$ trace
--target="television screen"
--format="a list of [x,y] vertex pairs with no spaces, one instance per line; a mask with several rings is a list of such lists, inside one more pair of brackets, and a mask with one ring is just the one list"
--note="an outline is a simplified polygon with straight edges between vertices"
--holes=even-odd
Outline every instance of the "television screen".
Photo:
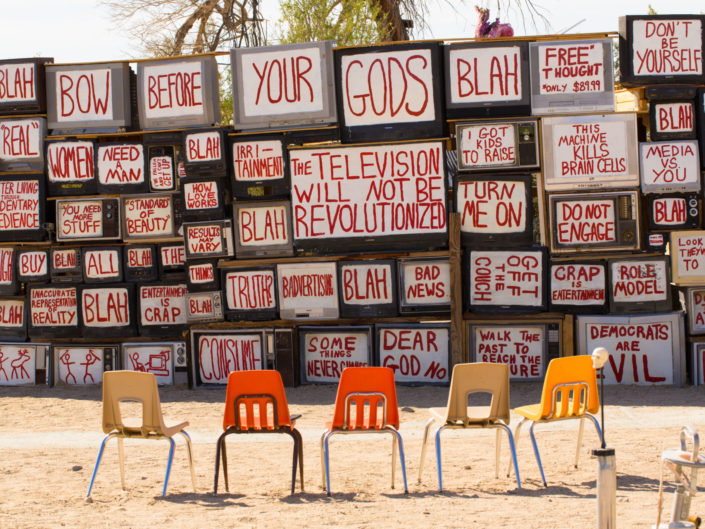
[[337,105],[341,132],[341,140],[345,143],[371,141],[388,141],[444,137],[445,131],[443,104],[442,42],[422,42],[336,48],[334,54]]
[[47,249],[33,249],[31,250],[19,250],[17,256],[17,271],[18,281],[24,283],[41,283],[49,281],[49,269],[50,251]]
[[225,295],[225,317],[232,321],[277,319],[279,311],[275,267],[271,265],[252,268],[225,269],[221,270],[223,287]]
[[577,194],[548,194],[550,236],[550,253],[562,253],[590,251],[606,251],[639,250],[641,245],[640,235],[641,227],[639,197],[638,191],[623,191]]
[[50,386],[59,385],[86,385],[101,384],[104,372],[119,369],[119,345],[97,345],[57,344],[52,347],[48,377]]
[[448,258],[402,258],[397,260],[398,270],[397,274],[399,286],[399,313],[406,314],[419,312],[428,313],[443,313],[450,310],[450,264]]
[[702,200],[700,194],[692,193],[688,194],[667,194],[651,195],[646,198],[647,221],[649,230],[660,231],[667,231],[683,229],[695,229],[700,227],[702,218]]
[[181,220],[176,202],[176,193],[152,193],[141,195],[125,195],[121,197],[123,217],[123,240],[128,241],[170,238],[175,236],[180,225]]
[[0,119],[0,172],[43,172],[45,165],[44,142],[46,134],[46,119],[42,117],[24,118],[14,118]]
[[685,289],[684,293],[686,313],[688,316],[688,335],[696,335],[705,334],[705,288],[700,287],[692,287]]
[[580,313],[600,313],[607,312],[608,307],[607,286],[607,267],[605,261],[557,261],[553,260],[550,267],[550,311],[557,312]]
[[139,307],[139,330],[141,336],[180,336],[187,324],[187,314],[186,297],[188,290],[186,283],[151,283],[137,285],[137,292]]
[[51,140],[46,143],[46,173],[50,196],[95,194],[97,189],[95,168],[96,164],[96,142],[84,140],[61,140],[55,141]]
[[703,65],[703,31],[704,15],[629,15],[619,17],[619,58],[620,80],[627,87],[660,84],[705,84],[705,73]]
[[0,386],[15,386],[41,384],[46,376],[46,370],[47,358],[50,348],[49,344],[23,343],[0,343]]
[[220,120],[220,109],[218,89],[218,73],[215,55],[180,57],[138,63],[137,81],[138,89],[138,105],[140,124],[143,129],[168,129],[188,127],[204,127],[218,124]]
[[[696,139],[697,133],[695,119],[695,102],[693,98],[683,101],[662,100],[664,101],[654,100],[650,101],[649,110],[650,122],[650,139],[656,141],[665,140]],[[693,96],[695,91],[693,88]]]
[[181,243],[160,244],[158,248],[158,254],[159,276],[161,280],[176,279],[185,279],[185,272],[186,254],[185,245]]
[[197,387],[206,386],[226,386],[229,373],[235,371],[264,369],[265,363],[266,340],[264,330],[258,329],[201,329],[193,328],[190,333],[191,339],[191,345],[193,385]]
[[531,67],[531,106],[533,115],[574,113],[581,112],[613,112],[615,107],[613,72],[613,43],[611,39],[595,39],[574,41],[533,42],[529,44]]
[[81,249],[74,247],[63,247],[55,246],[51,248],[49,261],[50,269],[50,278],[52,283],[79,283],[83,281],[81,258]]
[[544,181],[545,191],[609,188],[634,187],[639,186],[639,162],[637,154],[637,130],[635,113],[618,113],[595,115],[546,117],[542,119],[542,140]]
[[121,345],[121,361],[122,369],[150,373],[155,375],[158,385],[174,385],[175,360],[177,353],[185,356],[185,342],[126,342]]
[[278,128],[336,123],[335,91],[333,73],[333,40],[261,47],[234,47],[231,51],[232,84],[234,107],[233,125],[236,130]]
[[2,247],[0,250],[0,295],[14,295],[19,292],[20,286],[18,278],[17,261],[18,252],[16,248],[10,247]]
[[686,365],[685,358],[685,341],[683,317],[682,311],[659,314],[626,316],[614,315],[577,316],[575,330],[577,337],[577,350],[589,353],[597,347],[603,347],[610,352],[610,356],[602,371],[605,384],[628,384],[682,386],[685,382]]
[[158,263],[156,246],[152,245],[126,245],[123,250],[123,254],[124,260],[123,265],[125,280],[127,282],[140,283],[154,281],[158,280]]
[[83,271],[83,278],[85,283],[92,283],[119,282],[123,280],[123,248],[119,246],[108,246],[104,247],[85,247],[81,249],[81,260]]
[[186,274],[187,284],[189,292],[202,292],[216,290],[220,290],[220,274],[218,270],[218,262],[215,260],[200,260],[186,263]]
[[53,58],[43,57],[34,57],[32,58],[23,58],[0,60],[0,115],[23,114],[42,114],[46,112],[45,64],[53,63]]
[[200,322],[212,322],[223,321],[224,317],[223,314],[222,291],[219,290],[204,292],[189,292],[186,296],[187,322],[190,324]]
[[450,380],[451,363],[450,358],[450,325],[443,323],[423,323],[419,324],[375,324],[377,360],[376,364],[385,367],[389,367],[395,371],[395,383],[420,384],[436,384],[447,385]]
[[186,177],[223,177],[228,175],[229,162],[225,139],[226,129],[222,128],[211,128],[207,129],[189,130],[183,133],[183,140],[182,151],[184,155],[184,168]]
[[132,72],[127,62],[51,65],[46,66],[47,104],[48,125],[50,129],[67,133],[89,131],[112,132],[131,127],[132,123],[131,80]]
[[183,204],[182,218],[186,221],[211,220],[222,218],[224,214],[225,204],[230,204],[227,196],[229,193],[225,187],[223,179],[215,177],[192,178],[188,177],[181,180],[181,197]]
[[616,258],[608,260],[610,295],[610,313],[630,313],[665,312],[673,309],[673,304],[671,292],[669,259],[667,255],[666,256],[642,257]]
[[288,159],[288,155],[284,136],[279,134],[260,134],[258,135],[231,135],[228,139],[232,156],[232,193],[236,198],[247,200],[264,199],[287,195],[290,191],[290,183]]
[[699,230],[671,231],[670,238],[670,246],[672,281],[679,286],[696,286],[705,284],[705,231]]
[[291,228],[291,205],[289,201],[262,201],[242,202],[238,201],[233,204],[233,214],[235,222],[235,251],[237,258],[250,258],[269,257],[292,256],[294,253]]
[[48,233],[45,223],[47,205],[45,201],[46,195],[44,181],[41,174],[26,174],[28,175],[5,176],[0,177],[0,241],[40,241],[48,238]]
[[508,364],[510,381],[540,381],[544,377],[546,366],[551,359],[560,356],[560,336],[562,328],[562,320],[551,322],[536,320],[508,320],[501,323],[493,322],[467,322],[467,331],[469,350],[468,359],[472,362],[484,362]]
[[298,319],[335,319],[339,318],[338,288],[335,262],[311,262],[309,263],[283,263],[277,264],[277,284],[280,318],[293,320]]
[[489,171],[539,168],[538,120],[487,121],[461,122],[456,123],[457,169],[461,172]]
[[147,163],[146,170],[149,180],[149,190],[155,192],[177,191],[180,178],[185,177],[185,171],[181,145],[178,134],[154,133],[145,135],[143,141],[146,151]]
[[101,337],[128,337],[136,335],[135,312],[135,302],[134,297],[135,285],[130,283],[116,284],[84,285],[78,286],[81,312],[81,336],[94,338]]
[[372,326],[353,326],[309,327],[305,326],[298,329],[299,346],[302,384],[321,383],[337,383],[343,370],[347,367],[353,367],[373,365],[373,355]]
[[691,383],[695,386],[703,385],[705,382],[705,343],[701,342],[695,342],[691,344],[692,349],[691,352]]
[[461,240],[464,247],[488,246],[499,247],[531,245],[533,240],[534,213],[532,191],[532,177],[528,175],[497,175],[483,176],[459,177],[455,179],[454,200],[455,211],[460,214],[460,222]]
[[135,142],[120,142],[118,143],[98,143],[97,148],[97,189],[99,193],[140,193],[149,191],[149,184],[146,174],[145,166],[146,162],[144,144]]
[[700,158],[697,140],[684,140],[680,141],[670,141],[639,143],[641,187],[643,193],[679,192],[697,192],[701,190],[700,173]]
[[0,298],[0,339],[4,340],[25,341],[27,337],[27,305],[25,296],[17,297],[8,297],[4,296]]
[[74,241],[115,240],[121,238],[119,198],[96,197],[94,198],[70,199],[56,199],[56,238],[57,242]]
[[444,46],[445,68],[445,105],[448,118],[488,117],[499,116],[522,116],[531,114],[531,106],[529,82],[529,64],[528,43],[524,41],[510,42],[480,42],[454,43]]
[[79,299],[76,286],[67,286],[56,284],[46,285],[27,285],[27,298],[29,306],[29,320],[28,333],[31,338],[75,337],[80,335],[79,330]]
[[208,221],[188,223],[183,224],[185,246],[187,259],[230,257],[234,255],[232,222],[229,220],[215,220],[213,221]]
[[466,301],[466,308],[474,312],[495,313],[525,313],[545,311],[548,305],[547,295],[548,285],[547,277],[548,267],[548,254],[544,247],[534,249],[492,250],[471,250],[468,254]]
[[292,218],[295,248],[319,252],[364,251],[401,249],[410,250],[445,246],[447,242],[447,184],[445,162],[445,144],[441,141],[424,142],[308,148],[290,150],[290,165],[292,169]]
[[366,260],[364,261],[339,261],[337,267],[338,274],[340,314],[341,318],[358,318],[396,316],[398,312],[396,264],[395,260]]

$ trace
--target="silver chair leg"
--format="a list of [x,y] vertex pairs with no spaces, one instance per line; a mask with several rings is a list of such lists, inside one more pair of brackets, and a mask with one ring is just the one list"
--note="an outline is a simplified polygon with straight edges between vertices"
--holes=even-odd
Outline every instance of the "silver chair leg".
[[392,434],[392,452],[391,475],[391,488],[394,489],[395,479],[396,456],[397,449],[396,444],[397,441],[394,435]]
[[102,457],[107,441],[113,437],[117,437],[117,433],[111,433],[106,436],[102,441],[96,461],[94,469],[89,486],[88,493],[87,491],[86,499],[90,499],[92,489]]
[[322,481],[322,485],[321,485],[324,490],[327,490],[326,485],[326,467],[324,453],[324,439],[329,430],[323,431],[320,441],[320,445],[321,465]]
[[431,426],[434,422],[435,418],[430,418],[425,425],[423,438],[421,450],[421,457],[419,466],[418,477],[418,483],[420,484],[422,481],[422,472],[424,464],[429,432]]
[[329,458],[329,443],[330,437],[336,432],[332,431],[327,431],[323,442],[324,450],[324,464],[325,480],[327,495],[330,496],[331,494],[330,481]]
[[396,429],[389,429],[393,435],[397,439],[398,443],[403,480],[404,488],[404,493],[408,495],[408,490],[406,473],[405,464],[405,458],[404,454],[403,443],[401,435]]
[[580,453],[582,442],[584,427],[584,417],[580,417],[579,422],[579,428],[577,444],[575,460],[574,468],[578,468]]
[[188,435],[186,431],[183,430],[178,433],[182,434],[185,439],[186,443],[187,453],[189,464],[192,482],[194,493],[196,493],[196,480],[194,467],[193,463],[192,452],[192,445],[190,436]]
[[[507,434],[508,439],[510,448],[511,458],[510,464],[513,462],[514,469],[517,482],[517,486],[520,490],[521,484],[519,472],[518,465],[516,450],[515,440],[512,435],[511,430],[506,424],[499,424],[498,426],[503,429],[504,429]],[[501,432],[498,428],[497,433]]]
[[[520,433],[521,428],[527,420],[526,418],[522,418],[520,422],[518,423],[514,433],[514,444],[515,450],[518,450],[519,439]],[[508,477],[511,475],[512,463],[511,461],[508,463],[507,476]]]
[[501,445],[501,439],[500,437],[501,433],[499,429],[497,429],[496,432],[495,446],[496,450],[496,456],[495,475],[496,480],[498,477],[500,461]]
[[123,438],[118,437],[117,442],[118,440],[118,444],[119,464],[120,468],[121,484],[122,490],[126,490],[125,478],[124,459],[124,453]]

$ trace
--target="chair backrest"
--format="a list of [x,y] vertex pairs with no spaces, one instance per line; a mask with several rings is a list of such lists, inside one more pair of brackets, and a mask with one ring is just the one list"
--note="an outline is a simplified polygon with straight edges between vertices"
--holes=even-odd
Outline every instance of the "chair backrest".
[[586,413],[596,413],[599,409],[599,396],[597,388],[596,373],[592,365],[592,359],[590,355],[578,355],[553,359],[549,364],[545,377],[541,400],[542,419],[553,419],[576,416]]
[[347,429],[377,429],[387,426],[399,427],[399,417],[394,372],[390,367],[348,367],[343,370],[339,382],[335,405],[335,409],[332,427]]
[[231,372],[228,378],[223,426],[224,430],[230,427],[237,427],[243,430],[275,429],[279,426],[287,426],[291,424],[290,416],[283,383],[280,373],[275,370],[245,370]]
[[[508,424],[510,419],[509,378],[509,366],[505,363],[473,363],[457,364],[453,369],[449,392],[446,422],[456,423],[461,422],[466,425],[473,423],[489,423],[499,418]],[[482,413],[478,415],[476,407],[468,408],[468,396],[479,393],[488,393],[493,396],[490,405],[481,409]]]
[[[103,429],[106,434],[115,431],[134,434],[140,433],[145,437],[151,433],[160,434],[165,430],[161,409],[156,376],[151,373],[132,371],[112,371],[103,373]],[[121,417],[120,402],[138,402],[142,404],[142,424],[138,427],[125,426]]]

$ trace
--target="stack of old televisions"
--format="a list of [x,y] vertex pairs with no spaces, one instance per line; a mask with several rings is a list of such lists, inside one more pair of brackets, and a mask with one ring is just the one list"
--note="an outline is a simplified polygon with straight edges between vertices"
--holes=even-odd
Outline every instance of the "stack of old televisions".
[[[686,354],[682,319],[661,322],[664,337],[653,346],[661,354],[649,356],[648,373],[645,359],[642,382],[684,383],[687,365],[692,384],[703,384],[703,376],[703,295],[705,287],[705,276],[702,272],[703,258],[698,248],[705,242],[705,234],[702,230],[703,194],[701,172],[705,165],[703,146],[705,125],[702,86],[705,82],[705,65],[703,61],[705,20],[703,15],[659,15],[650,17],[630,16],[620,17],[620,72],[623,84],[643,91],[643,97],[649,101],[649,141],[639,144],[641,187],[645,202],[644,213],[648,223],[646,245],[647,251],[663,252],[669,242],[670,261],[664,256],[664,266],[670,265],[673,283],[679,288],[680,301],[687,313],[690,354]],[[657,372],[654,377],[652,363],[666,364],[659,371],[666,372],[670,367],[674,374],[672,379]],[[678,346],[671,358],[662,351],[672,351],[669,340]]]

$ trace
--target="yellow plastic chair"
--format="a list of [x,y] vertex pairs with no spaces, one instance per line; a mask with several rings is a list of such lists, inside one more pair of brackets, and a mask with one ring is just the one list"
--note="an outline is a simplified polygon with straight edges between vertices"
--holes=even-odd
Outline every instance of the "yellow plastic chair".
[[518,446],[520,429],[526,421],[532,422],[529,431],[544,486],[547,486],[540,456],[533,429],[535,424],[579,418],[580,422],[575,462],[575,469],[578,465],[584,425],[583,420],[587,418],[592,420],[599,438],[601,439],[601,429],[594,414],[598,412],[600,407],[595,371],[590,355],[578,355],[554,359],[549,363],[546,374],[540,403],[515,408],[513,411],[523,417],[517,426],[514,435],[515,442]]
[[[101,444],[87,495],[89,499],[107,440],[117,437],[122,489],[125,490],[123,438],[150,439],[167,439],[170,443],[170,449],[162,495],[166,495],[175,446],[173,436],[178,433],[185,437],[194,493],[196,489],[190,437],[184,429],[189,423],[184,422],[168,427],[164,424],[160,403],[156,378],[154,374],[134,371],[116,371],[103,373],[103,431],[107,434]],[[126,426],[121,419],[120,406],[121,402],[136,402],[142,404],[142,426]]]
[[[418,477],[420,484],[430,428],[437,419],[441,424],[436,433],[435,440],[439,490],[443,491],[442,474],[441,441],[440,433],[446,429],[497,428],[496,443],[496,470],[495,477],[498,477],[501,442],[500,435],[502,430],[506,431],[514,465],[518,489],[521,488],[514,441],[509,425],[510,420],[509,397],[509,368],[507,364],[487,363],[456,364],[453,370],[449,392],[447,408],[432,408],[430,411],[432,415],[425,426]],[[468,406],[468,397],[478,394],[490,394],[492,398],[489,406]]]

